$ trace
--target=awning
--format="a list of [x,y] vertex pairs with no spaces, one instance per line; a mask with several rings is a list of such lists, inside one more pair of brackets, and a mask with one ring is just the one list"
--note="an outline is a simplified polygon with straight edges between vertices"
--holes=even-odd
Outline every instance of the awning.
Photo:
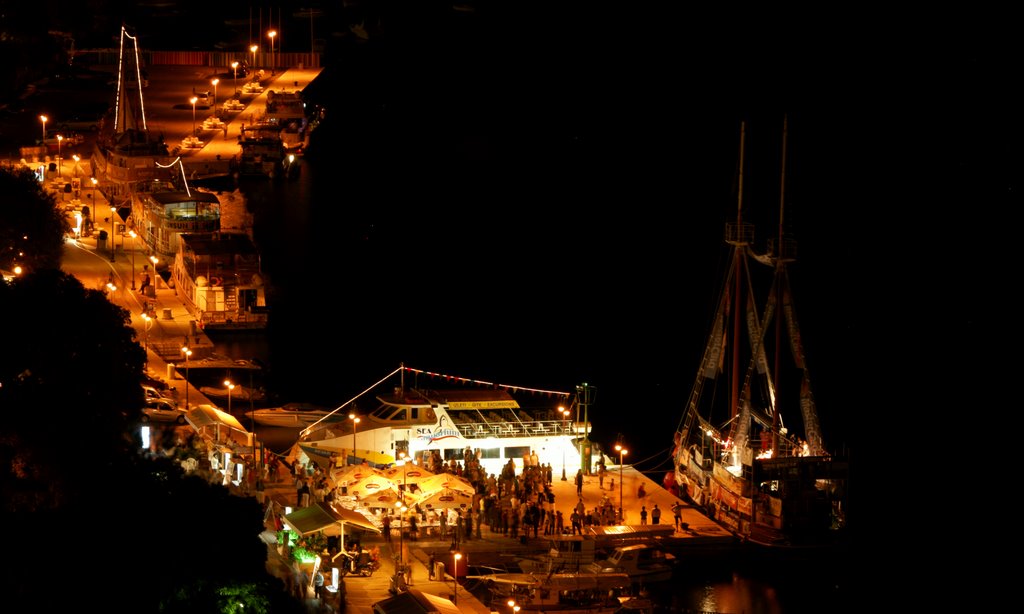
[[340,535],[346,524],[380,534],[380,529],[361,513],[339,506],[341,505],[318,502],[311,506],[297,510],[289,514],[283,516],[284,523],[301,535],[306,535],[322,531],[328,535]]
[[459,609],[451,600],[423,592],[415,588],[411,588],[397,595],[372,604],[374,614],[428,614],[432,613],[445,614],[461,614]]
[[207,404],[193,406],[186,415],[186,418],[193,427],[200,431],[203,427],[216,426],[223,426],[237,431],[244,434],[248,435],[248,432],[235,417],[212,406]]

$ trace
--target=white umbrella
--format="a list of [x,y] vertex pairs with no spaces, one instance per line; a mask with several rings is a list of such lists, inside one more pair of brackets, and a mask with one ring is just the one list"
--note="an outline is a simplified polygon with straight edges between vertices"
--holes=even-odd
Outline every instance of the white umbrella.
[[334,481],[336,485],[346,484],[350,484],[364,478],[374,476],[382,476],[382,470],[363,464],[357,465],[350,465],[331,472],[330,479]]
[[434,473],[427,469],[418,465],[408,463],[403,466],[395,465],[381,471],[381,475],[389,478],[398,483],[402,483],[410,485],[420,483],[424,480],[435,475]]
[[393,489],[397,492],[399,489],[397,484],[391,480],[382,476],[375,475],[371,475],[355,481],[349,484],[346,491],[348,495],[354,496],[360,499],[372,496],[372,495],[383,492],[389,489]]
[[473,495],[454,489],[442,489],[431,492],[425,493],[418,499],[418,504],[425,509],[449,509],[453,508],[462,509],[469,509],[473,503]]
[[440,473],[424,478],[418,482],[418,487],[422,492],[427,493],[442,489],[450,489],[457,490],[470,495],[475,494],[476,490],[474,486],[466,479],[451,473]]

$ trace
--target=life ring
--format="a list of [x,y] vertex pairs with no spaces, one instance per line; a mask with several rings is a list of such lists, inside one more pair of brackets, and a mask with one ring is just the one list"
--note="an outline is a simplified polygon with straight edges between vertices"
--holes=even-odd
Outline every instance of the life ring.
[[223,281],[222,278],[215,276],[211,278],[211,282],[212,286],[221,286]]

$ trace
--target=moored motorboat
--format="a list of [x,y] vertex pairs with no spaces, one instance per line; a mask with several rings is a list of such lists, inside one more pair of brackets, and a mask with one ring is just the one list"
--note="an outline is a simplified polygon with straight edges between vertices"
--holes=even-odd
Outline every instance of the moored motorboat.
[[615,572],[591,572],[587,571],[543,574],[509,572],[467,576],[467,589],[495,612],[559,612],[563,614],[591,613],[598,614],[611,614],[618,611],[633,598],[633,583],[627,574]]
[[608,557],[597,560],[586,567],[585,571],[596,573],[608,573],[612,572],[625,573],[629,576],[632,582],[642,584],[667,581],[672,579],[677,560],[675,556],[661,547],[649,544],[632,544],[616,547]]
[[263,408],[250,411],[245,414],[257,424],[265,426],[282,427],[307,427],[322,420],[326,423],[335,422],[347,419],[347,416],[334,416],[328,417],[332,409],[317,405],[308,403],[293,402],[277,407]]
[[555,535],[547,536],[547,548],[545,552],[537,555],[512,555],[518,567],[524,572],[544,573],[574,571],[579,571],[602,559],[604,555],[613,551],[616,547],[637,544],[653,545],[674,534],[674,526],[666,524],[648,525],[590,525],[583,527],[584,534],[572,535]]
[[229,397],[234,401],[263,401],[266,397],[266,393],[263,389],[246,387],[241,385],[233,385],[230,389],[225,386],[200,386],[199,391],[205,396],[212,399],[228,399]]

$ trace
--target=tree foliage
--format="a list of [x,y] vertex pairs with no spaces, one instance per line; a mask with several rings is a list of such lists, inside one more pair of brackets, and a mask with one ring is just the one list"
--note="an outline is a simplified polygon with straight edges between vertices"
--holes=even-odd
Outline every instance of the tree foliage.
[[127,310],[110,302],[103,291],[85,288],[77,278],[59,269],[65,223],[53,203],[30,176],[0,171],[0,244],[4,258],[16,252],[27,272],[10,282],[0,282],[0,321],[6,325],[4,351],[0,353],[0,522],[8,529],[0,587],[7,610],[58,611],[94,606],[106,612],[143,612],[298,611],[299,604],[284,592],[281,582],[266,572],[267,546],[258,538],[264,527],[262,509],[253,498],[235,496],[223,487],[186,474],[171,458],[153,458],[142,452],[139,431],[143,396],[140,380],[146,359]]
[[27,270],[55,269],[59,268],[63,250],[64,236],[70,232],[70,224],[52,195],[48,195],[30,168],[0,169],[0,269],[13,270],[16,264]]

